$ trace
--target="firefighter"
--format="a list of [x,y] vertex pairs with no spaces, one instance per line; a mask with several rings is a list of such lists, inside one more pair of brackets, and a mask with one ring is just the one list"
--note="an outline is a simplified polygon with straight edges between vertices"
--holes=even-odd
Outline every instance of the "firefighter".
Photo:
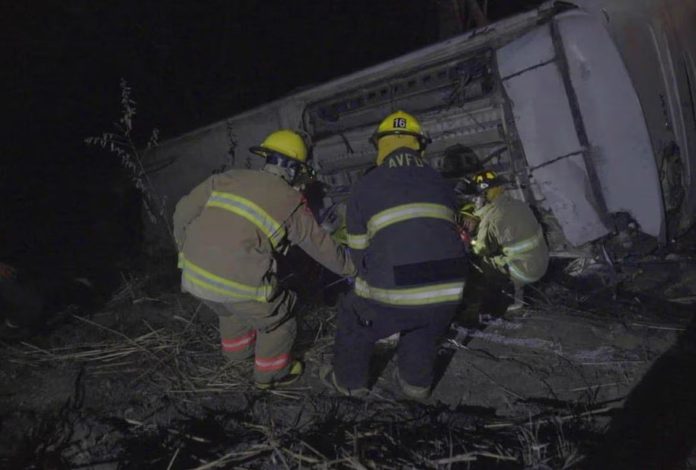
[[512,282],[514,289],[514,302],[506,308],[509,312],[523,307],[523,286],[537,281],[542,278],[548,267],[549,255],[542,228],[529,206],[505,193],[504,182],[494,171],[484,170],[474,176],[473,181],[477,195],[476,209],[471,217],[465,217],[465,228],[469,231],[476,230],[476,236],[471,242],[472,251],[480,260],[478,264],[483,272],[491,291],[487,297],[500,297],[500,279],[505,283]]
[[296,294],[278,285],[275,256],[285,254],[290,245],[296,245],[327,268],[342,276],[354,275],[355,268],[342,247],[338,245],[319,227],[300,192],[293,188],[293,183],[303,173],[307,158],[307,148],[301,136],[292,130],[280,130],[269,134],[260,146],[250,148],[251,152],[266,159],[262,171],[235,169],[209,177],[178,202],[174,215],[174,234],[179,252],[179,266],[182,271],[182,290],[200,299],[218,315],[223,355],[233,361],[255,357],[254,379],[258,388],[267,389],[290,384],[299,378],[303,371],[303,363],[290,357],[296,333],[296,321],[292,315]]
[[460,241],[455,220],[456,201],[454,192],[424,158],[423,152],[429,141],[415,117],[398,110],[383,120],[371,140],[377,149],[376,167],[365,175],[353,186],[346,210],[348,247],[358,271],[353,291],[349,293],[339,307],[333,364],[321,367],[320,376],[325,384],[343,395],[363,396],[369,393],[368,372],[371,355],[378,340],[400,333],[397,348],[398,361],[396,375],[403,392],[408,398],[425,399],[430,395],[438,340],[446,331],[461,299],[466,275],[467,264],[463,245]]

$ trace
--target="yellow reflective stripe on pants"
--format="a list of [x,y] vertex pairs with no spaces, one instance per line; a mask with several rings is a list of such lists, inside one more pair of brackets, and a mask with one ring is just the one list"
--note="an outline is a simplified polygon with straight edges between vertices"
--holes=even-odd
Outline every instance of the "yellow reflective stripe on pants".
[[453,302],[460,301],[462,297],[464,286],[464,282],[445,283],[416,288],[400,289],[386,289],[369,286],[366,281],[358,277],[355,282],[355,292],[358,296],[378,301],[383,303],[400,306],[414,306],[448,302]]
[[223,209],[245,218],[252,223],[268,237],[274,247],[285,237],[285,228],[279,223],[262,208],[253,202],[245,198],[229,193],[214,191],[205,205],[208,207],[215,207]]
[[366,249],[369,245],[369,240],[367,234],[353,234],[347,233],[347,244],[349,248],[354,249]]
[[272,291],[272,286],[267,284],[260,286],[250,286],[227,279],[221,277],[209,272],[187,260],[180,254],[180,264],[183,271],[182,275],[187,281],[201,288],[217,294],[240,300],[252,300],[260,302],[266,302]]
[[412,203],[410,204],[400,205],[380,212],[371,217],[367,223],[368,238],[372,238],[378,231],[387,227],[392,224],[411,219],[420,218],[435,218],[445,220],[454,223],[455,217],[454,212],[446,206],[438,204],[428,203]]
[[537,233],[531,237],[523,240],[503,247],[502,252],[507,256],[522,254],[530,251],[538,247],[543,240],[543,232],[539,228]]

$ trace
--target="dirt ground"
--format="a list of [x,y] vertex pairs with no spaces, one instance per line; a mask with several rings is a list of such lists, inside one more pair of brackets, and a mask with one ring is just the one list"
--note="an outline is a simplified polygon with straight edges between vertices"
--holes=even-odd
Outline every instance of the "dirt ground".
[[294,387],[281,391],[259,392],[250,383],[251,363],[227,364],[220,355],[216,317],[194,299],[178,292],[176,278],[166,269],[150,269],[131,274],[107,304],[98,311],[72,314],[53,330],[21,342],[1,344],[0,463],[1,468],[92,469],[151,468],[583,468],[583,459],[602,443],[604,430],[657,358],[669,352],[692,320],[690,299],[696,292],[696,265],[685,259],[662,259],[622,267],[620,284],[579,286],[552,276],[530,292],[526,309],[500,317],[486,316],[453,326],[440,349],[437,384],[429,401],[421,403],[403,399],[393,377],[393,343],[380,344],[374,366],[378,378],[368,399],[336,397],[323,387],[317,376],[318,365],[330,361],[336,309],[308,296],[298,310],[300,330],[296,352],[307,364],[307,373]]

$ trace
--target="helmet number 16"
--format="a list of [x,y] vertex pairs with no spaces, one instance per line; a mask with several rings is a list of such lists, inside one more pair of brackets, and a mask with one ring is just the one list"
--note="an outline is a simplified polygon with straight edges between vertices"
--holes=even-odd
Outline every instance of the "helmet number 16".
[[395,118],[393,121],[393,127],[396,128],[407,128],[407,122],[405,118],[399,117],[400,118]]

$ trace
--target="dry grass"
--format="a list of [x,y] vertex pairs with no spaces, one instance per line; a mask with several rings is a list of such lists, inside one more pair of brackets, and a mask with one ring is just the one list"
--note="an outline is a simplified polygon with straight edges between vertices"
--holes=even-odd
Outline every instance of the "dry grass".
[[[185,312],[182,307],[172,316],[173,322],[165,327],[154,328],[143,318],[139,329],[146,332],[130,335],[107,323],[118,323],[117,313],[111,311],[109,315],[102,315],[99,322],[73,314],[73,319],[84,326],[88,332],[84,337],[103,336],[104,340],[82,342],[46,348],[27,342],[8,348],[10,362],[32,367],[38,367],[54,364],[85,366],[91,375],[134,374],[135,380],[147,378],[151,382],[158,384],[166,394],[188,394],[215,393],[249,389],[248,377],[251,367],[249,363],[232,363],[219,360],[219,339],[217,330],[211,326],[196,322],[200,306],[192,312]],[[111,305],[123,302],[123,291],[132,295],[135,290],[131,287],[117,291],[116,301],[112,298]],[[142,297],[132,296],[131,304],[137,304]],[[89,334],[89,330],[98,334]]]
[[[563,431],[577,416],[568,416],[557,419],[537,418],[532,425],[516,422],[491,424],[438,405],[430,406],[380,397],[379,391],[366,401],[328,396],[325,391],[310,387],[259,393],[250,382],[251,365],[249,361],[237,363],[224,362],[219,353],[219,333],[211,323],[201,321],[201,305],[185,305],[169,297],[151,298],[143,293],[144,280],[124,278],[124,284],[109,304],[110,308],[123,307],[121,311],[107,311],[91,319],[75,315],[73,327],[85,330],[81,338],[101,338],[84,342],[43,347],[27,342],[7,349],[9,361],[34,368],[70,365],[82,366],[91,377],[129,377],[130,382],[143,381],[155,401],[163,394],[175,400],[193,402],[214,400],[216,396],[239,396],[247,408],[230,417],[220,411],[214,418],[222,430],[215,438],[190,429],[185,422],[157,424],[148,419],[122,418],[128,430],[121,438],[141,441],[155,435],[156,446],[147,457],[149,464],[159,468],[245,468],[264,465],[276,468],[449,468],[481,464],[495,464],[497,468],[519,468],[522,464],[542,463],[570,469],[579,459],[580,451]],[[298,347],[306,363],[316,368],[330,357],[335,327],[335,309],[315,307],[301,311]],[[150,303],[167,305],[168,321],[157,327],[148,315],[133,322],[139,308]],[[555,441],[539,431],[557,428]],[[121,321],[126,313],[130,321]],[[584,419],[591,419],[591,411]]]

